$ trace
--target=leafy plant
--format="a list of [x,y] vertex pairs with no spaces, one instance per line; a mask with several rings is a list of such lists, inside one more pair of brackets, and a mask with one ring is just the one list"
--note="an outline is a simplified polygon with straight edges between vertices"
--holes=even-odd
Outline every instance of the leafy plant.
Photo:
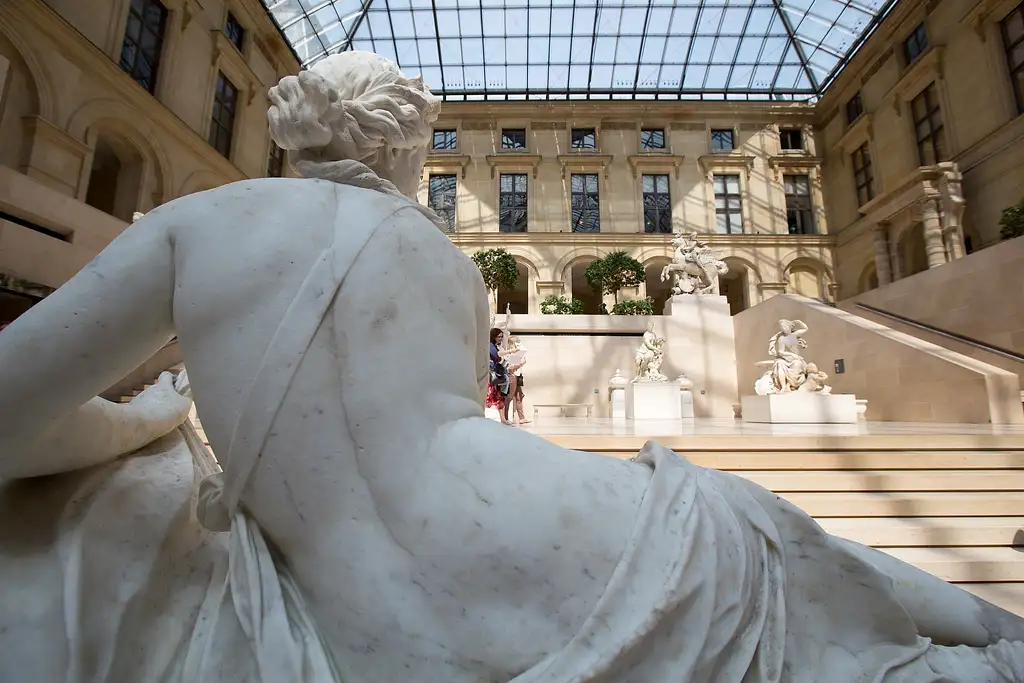
[[518,269],[514,257],[503,248],[495,248],[480,251],[473,254],[471,258],[480,271],[486,287],[491,295],[492,301],[496,307],[497,291],[506,291],[516,289],[518,282]]
[[552,294],[546,297],[541,303],[541,313],[547,315],[553,315],[582,314],[584,310],[584,302],[578,299],[568,297],[561,295]]
[[1012,239],[1020,236],[1024,236],[1024,199],[1017,204],[1009,207],[1003,210],[999,223],[1001,228],[1000,235],[1001,239],[1006,240]]
[[628,300],[614,304],[611,312],[615,315],[654,315],[653,299],[649,297],[645,299]]
[[599,295],[610,294],[614,296],[616,304],[618,304],[618,294],[621,289],[629,287],[636,287],[645,280],[645,271],[643,265],[624,251],[616,251],[590,264],[585,271],[585,277],[592,290]]

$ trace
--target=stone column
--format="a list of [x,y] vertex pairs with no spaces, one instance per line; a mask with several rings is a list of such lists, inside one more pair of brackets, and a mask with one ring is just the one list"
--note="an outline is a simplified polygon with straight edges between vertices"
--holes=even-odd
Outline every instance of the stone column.
[[879,286],[883,286],[889,284],[893,281],[891,258],[889,247],[888,235],[889,227],[888,223],[879,223],[874,230],[873,237],[875,256],[876,274],[877,274]]
[[946,253],[940,217],[934,200],[928,199],[920,206],[920,215],[922,224],[929,269],[946,264]]

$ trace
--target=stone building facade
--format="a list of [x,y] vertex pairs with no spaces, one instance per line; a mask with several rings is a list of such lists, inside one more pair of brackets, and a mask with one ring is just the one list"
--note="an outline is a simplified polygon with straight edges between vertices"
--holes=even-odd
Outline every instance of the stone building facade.
[[39,296],[70,278],[127,225],[135,211],[144,212],[180,196],[244,178],[282,174],[284,156],[270,140],[266,124],[267,90],[283,76],[298,71],[298,61],[258,0],[8,0],[0,4],[0,305],[0,318],[11,319]]

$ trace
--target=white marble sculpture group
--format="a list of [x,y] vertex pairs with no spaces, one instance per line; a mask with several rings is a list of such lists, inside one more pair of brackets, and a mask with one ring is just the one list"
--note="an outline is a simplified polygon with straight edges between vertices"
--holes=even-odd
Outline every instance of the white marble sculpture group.
[[827,395],[831,393],[831,388],[823,382],[829,377],[825,372],[819,370],[816,364],[805,360],[800,352],[807,345],[804,336],[808,329],[807,325],[798,319],[793,321],[782,319],[779,323],[779,331],[770,338],[768,349],[770,360],[762,361],[757,364],[769,368],[755,383],[755,393],[762,396],[792,392],[818,393]]
[[[0,680],[53,682],[512,683],[874,683],[1020,681],[1024,667],[1023,620],[882,553],[830,536],[798,509],[743,478],[702,468],[651,442],[631,462],[569,450],[483,418],[482,398],[488,374],[488,297],[479,273],[414,197],[439,104],[425,86],[371,53],[345,51],[272,89],[271,130],[303,178],[246,180],[173,201],[141,217],[68,283],[0,334]],[[224,470],[195,484],[195,443],[179,432],[191,405],[167,376],[126,406],[93,398],[151,356],[174,333],[180,340],[202,424]]]
[[655,333],[653,319],[648,325],[642,339],[641,345],[635,355],[635,369],[636,373],[633,382],[656,382],[660,383],[668,381],[668,377],[659,371],[664,360],[664,347],[667,341]]
[[671,243],[675,248],[672,262],[664,267],[661,276],[662,283],[672,278],[672,295],[695,294],[707,294],[718,295],[720,291],[719,281],[721,276],[728,273],[728,265],[716,257],[711,247],[704,241],[699,239],[696,232],[675,235]]

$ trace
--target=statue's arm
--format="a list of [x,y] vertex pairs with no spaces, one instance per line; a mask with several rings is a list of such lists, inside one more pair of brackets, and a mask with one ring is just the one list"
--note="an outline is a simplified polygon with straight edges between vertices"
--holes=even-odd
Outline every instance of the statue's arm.
[[173,250],[165,219],[167,209],[158,209],[129,227],[76,276],[0,333],[0,477],[38,475],[92,465],[121,454],[109,451],[133,445],[151,433],[147,411],[131,406],[121,406],[93,398],[152,356],[173,335],[172,302],[174,287]]
[[808,327],[803,321],[797,320],[793,321],[793,335],[799,337],[808,331]]

